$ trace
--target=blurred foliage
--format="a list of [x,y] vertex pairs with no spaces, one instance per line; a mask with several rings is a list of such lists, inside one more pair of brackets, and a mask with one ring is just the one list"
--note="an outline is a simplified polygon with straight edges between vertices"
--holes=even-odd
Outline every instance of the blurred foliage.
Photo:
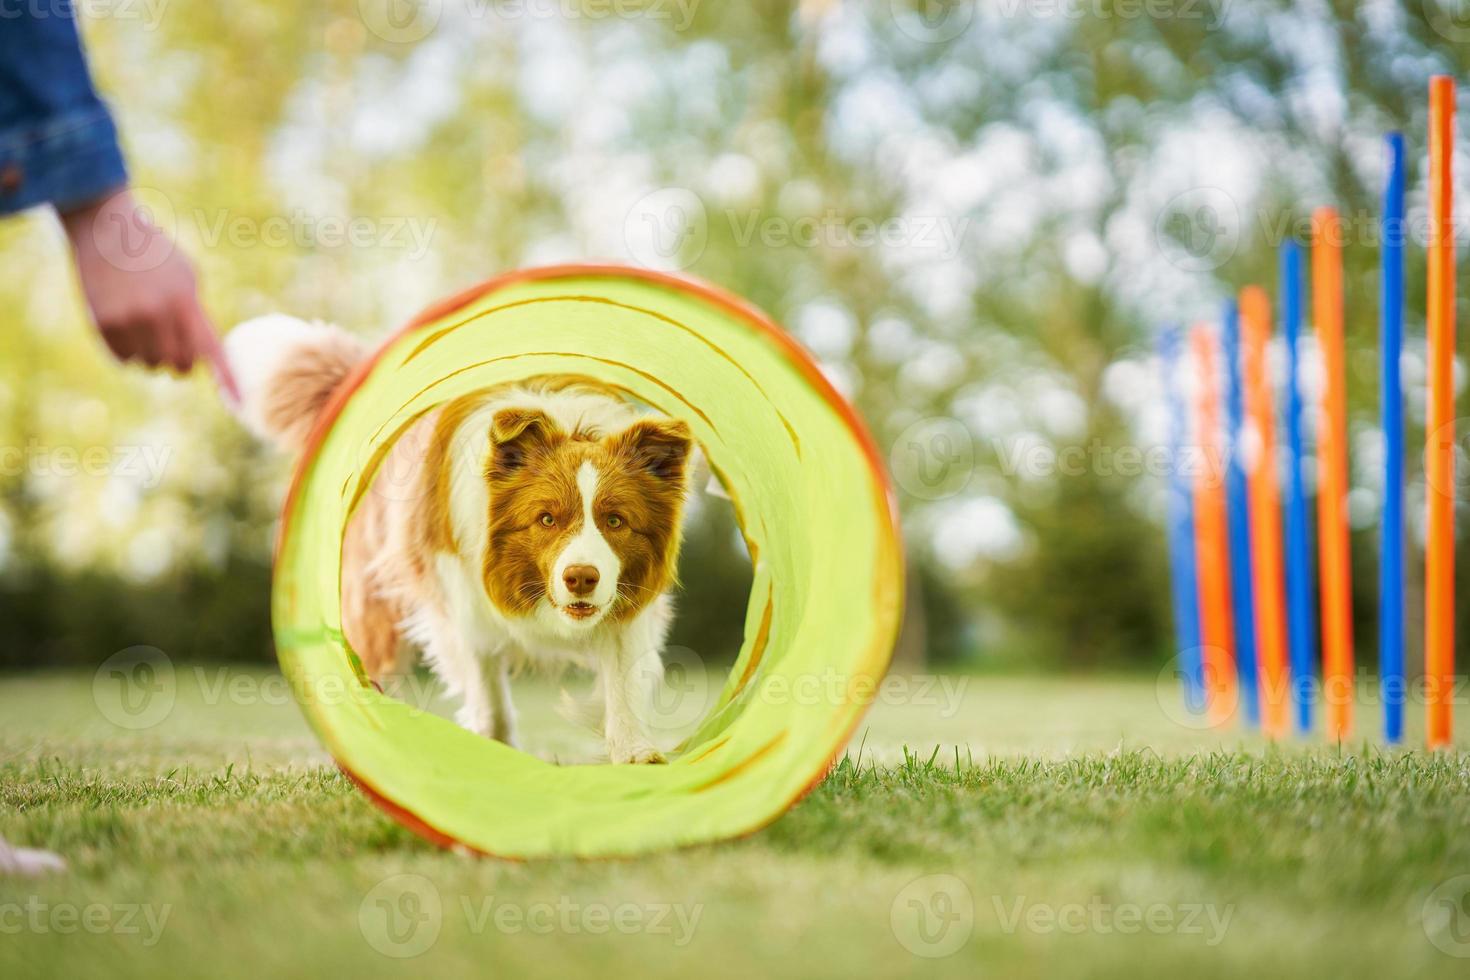
[[[222,327],[273,309],[331,320],[375,336],[434,299],[509,267],[595,257],[683,268],[748,297],[794,329],[863,411],[884,448],[922,420],[956,418],[970,435],[974,470],[948,495],[902,493],[913,583],[904,655],[975,664],[1085,667],[1162,662],[1171,646],[1159,478],[1120,475],[1097,463],[1074,475],[1016,469],[1015,447],[1152,447],[1163,431],[1151,338],[1159,323],[1209,318],[1239,285],[1275,281],[1275,246],[1317,204],[1335,202],[1348,218],[1349,384],[1354,452],[1354,591],[1361,659],[1370,660],[1376,590],[1376,250],[1371,239],[1384,129],[1403,128],[1412,148],[1411,206],[1422,212],[1426,77],[1470,64],[1449,5],[1386,2],[970,3],[834,2],[504,4],[489,0],[431,0],[408,9],[429,22],[387,20],[375,1],[172,0],[156,16],[100,16],[86,25],[99,84],[116,105],[141,193],[201,265],[208,301]],[[286,464],[257,450],[220,409],[203,378],[183,383],[114,369],[88,334],[60,235],[45,215],[0,222],[0,447],[39,447],[0,475],[0,609],[13,629],[0,663],[88,662],[140,641],[186,656],[267,657],[265,567]],[[713,506],[689,531],[677,643],[722,652],[739,641],[748,571],[726,514]],[[79,476],[58,472],[57,449],[152,447],[167,461],[155,480],[115,464]],[[1200,256],[1175,234],[1194,235],[1202,194],[1225,247]],[[1409,335],[1422,335],[1423,253],[1410,247]],[[1411,469],[1412,575],[1420,574],[1423,488],[1417,458]],[[1422,438],[1422,378],[1409,374],[1411,447]],[[344,242],[348,221],[367,230]]]

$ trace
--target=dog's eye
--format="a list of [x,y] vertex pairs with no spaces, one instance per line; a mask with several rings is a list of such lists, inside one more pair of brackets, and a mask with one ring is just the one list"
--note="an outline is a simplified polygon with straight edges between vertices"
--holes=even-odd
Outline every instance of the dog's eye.
[[553,515],[548,512],[545,512],[540,515],[539,521],[541,525],[548,528],[555,526],[556,521]]
[[617,529],[623,525],[623,519],[618,515],[611,515],[607,517],[606,522],[607,527],[611,529]]

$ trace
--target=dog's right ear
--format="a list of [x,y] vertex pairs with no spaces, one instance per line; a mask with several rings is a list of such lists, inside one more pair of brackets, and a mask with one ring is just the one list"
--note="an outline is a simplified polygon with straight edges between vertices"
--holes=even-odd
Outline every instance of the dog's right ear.
[[564,434],[545,412],[535,409],[507,408],[496,413],[493,418],[490,433],[491,447],[490,476],[505,476],[519,471],[535,456],[550,449]]

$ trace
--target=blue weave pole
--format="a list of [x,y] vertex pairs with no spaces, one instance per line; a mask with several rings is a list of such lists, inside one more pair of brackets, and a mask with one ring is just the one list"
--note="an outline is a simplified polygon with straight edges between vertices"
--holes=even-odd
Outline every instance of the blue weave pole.
[[1185,375],[1180,356],[1184,341],[1182,330],[1171,326],[1157,338],[1168,423],[1169,472],[1167,506],[1167,518],[1178,671],[1182,681],[1186,706],[1193,713],[1203,713],[1206,706],[1201,646],[1192,482],[1189,476],[1186,456],[1187,422],[1189,415],[1183,383]]
[[1225,303],[1222,321],[1222,348],[1226,371],[1226,449],[1228,456],[1226,479],[1227,513],[1229,530],[1230,572],[1239,693],[1247,726],[1260,727],[1260,714],[1250,517],[1247,482],[1241,451],[1244,425],[1239,313],[1237,304],[1232,300]]
[[1400,372],[1400,359],[1403,335],[1405,204],[1405,152],[1402,134],[1392,133],[1386,137],[1388,164],[1382,221],[1380,321],[1381,325],[1381,424],[1385,440],[1380,559],[1380,693],[1384,706],[1385,739],[1392,744],[1401,743],[1403,732],[1403,704],[1406,693],[1404,675],[1404,597],[1403,566],[1404,480],[1403,409]]
[[1316,662],[1315,639],[1314,572],[1303,468],[1301,330],[1303,315],[1303,282],[1301,250],[1295,241],[1288,241],[1283,247],[1280,260],[1282,324],[1288,362],[1286,393],[1286,428],[1288,452],[1287,495],[1285,516],[1288,631],[1292,683],[1291,687],[1297,730],[1304,735],[1311,732],[1314,671]]

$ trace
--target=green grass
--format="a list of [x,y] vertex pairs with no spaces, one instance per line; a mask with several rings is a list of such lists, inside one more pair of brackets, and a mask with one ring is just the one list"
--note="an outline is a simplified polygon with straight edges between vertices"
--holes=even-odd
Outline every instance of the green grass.
[[[383,817],[335,772],[269,675],[229,670],[238,691],[223,695],[218,675],[180,669],[172,712],[146,731],[121,730],[106,718],[87,675],[0,678],[0,834],[66,854],[69,873],[38,880],[0,879],[0,977],[379,975],[411,970],[421,975],[894,976],[1465,976],[1470,963],[1441,951],[1456,885],[1426,901],[1439,883],[1470,873],[1470,755],[1297,744],[1274,748],[1238,734],[1198,731],[1172,721],[1171,691],[1142,680],[964,679],[949,695],[900,692],[875,708],[858,748],[792,813],[749,839],[631,861],[513,863],[465,858],[430,847]],[[532,750],[567,759],[588,748],[575,731],[550,722],[551,689],[521,691]],[[92,928],[65,932],[70,914],[94,916]]]

